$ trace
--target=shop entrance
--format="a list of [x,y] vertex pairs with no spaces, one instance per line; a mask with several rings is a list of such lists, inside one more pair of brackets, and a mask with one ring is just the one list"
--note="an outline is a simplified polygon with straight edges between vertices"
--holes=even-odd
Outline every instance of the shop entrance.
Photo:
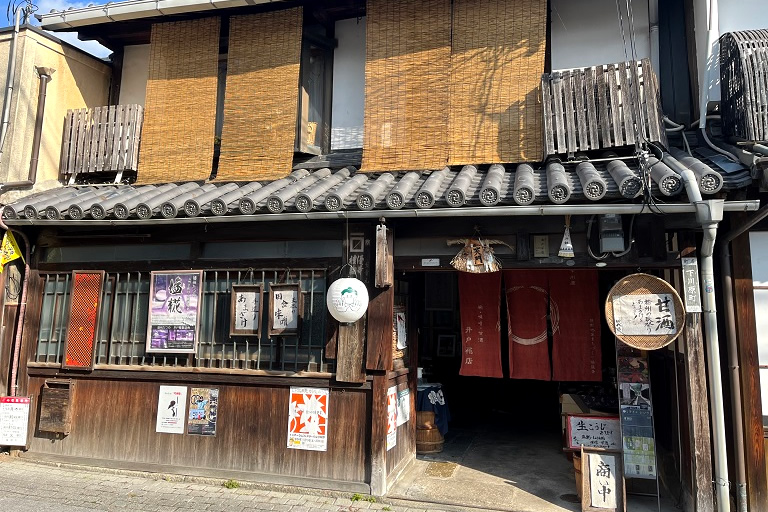
[[[510,379],[509,348],[505,294],[500,294],[500,349],[502,377],[461,376],[460,371],[465,352],[462,348],[461,302],[457,272],[413,272],[402,274],[399,289],[408,291],[397,296],[396,304],[407,312],[411,337],[417,336],[415,360],[421,373],[417,403],[417,461],[390,492],[390,496],[429,501],[464,507],[537,512],[581,510],[573,459],[564,450],[564,412],[618,415],[618,399],[615,384],[615,350],[611,333],[604,326],[599,344],[602,362],[599,380],[590,382],[522,379]],[[604,298],[613,283],[625,273],[616,271],[600,273],[600,297]],[[633,498],[633,511],[656,510],[656,498]],[[430,427],[443,427],[442,443],[434,443],[437,435]],[[420,414],[419,410],[433,409],[435,416]],[[550,331],[548,353],[552,356],[552,339]],[[435,406],[435,402],[444,401],[444,407]]]

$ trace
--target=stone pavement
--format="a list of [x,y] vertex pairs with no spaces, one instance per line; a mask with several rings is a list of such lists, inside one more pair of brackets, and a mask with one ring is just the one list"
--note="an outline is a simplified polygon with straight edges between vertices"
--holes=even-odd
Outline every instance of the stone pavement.
[[307,512],[363,512],[368,510],[402,512],[453,512],[491,509],[474,509],[466,506],[456,507],[412,501],[370,497],[337,492],[242,483],[236,488],[226,488],[223,480],[106,469],[45,462],[35,462],[3,454],[0,457],[0,512],[90,512],[95,511],[168,512],[226,512],[264,511]]

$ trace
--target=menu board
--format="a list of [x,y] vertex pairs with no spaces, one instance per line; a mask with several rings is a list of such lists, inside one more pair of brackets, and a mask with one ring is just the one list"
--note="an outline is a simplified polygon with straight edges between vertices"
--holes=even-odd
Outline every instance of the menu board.
[[0,397],[0,446],[27,446],[30,404],[31,400],[27,397]]

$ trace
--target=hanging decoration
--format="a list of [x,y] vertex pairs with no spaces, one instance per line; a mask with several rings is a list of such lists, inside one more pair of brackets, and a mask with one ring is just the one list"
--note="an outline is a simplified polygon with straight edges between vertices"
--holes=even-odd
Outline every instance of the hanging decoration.
[[562,258],[574,258],[575,256],[570,233],[570,224],[571,216],[566,214],[565,219],[565,229],[563,238],[559,249],[558,256]]
[[499,240],[485,240],[479,237],[479,232],[476,238],[450,240],[446,241],[448,245],[464,245],[461,251],[451,260],[450,264],[456,269],[463,272],[478,273],[488,273],[500,271],[502,267],[495,255],[491,245],[504,245],[511,248],[507,243]]
[[355,277],[346,277],[334,281],[329,287],[326,300],[327,306],[330,313],[333,318],[342,323],[353,323],[360,319],[365,313],[367,309],[369,301],[369,296],[366,287],[363,282]]

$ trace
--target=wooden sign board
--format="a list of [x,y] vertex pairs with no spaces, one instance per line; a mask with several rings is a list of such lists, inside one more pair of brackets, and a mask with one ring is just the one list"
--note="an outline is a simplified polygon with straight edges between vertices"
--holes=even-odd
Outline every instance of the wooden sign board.
[[230,332],[230,336],[239,335],[260,337],[261,329],[261,321],[262,311],[261,307],[262,299],[262,289],[260,285],[243,285],[237,284],[232,286]]
[[74,383],[70,380],[48,379],[45,383],[41,391],[40,402],[41,400],[40,413],[40,417],[38,427],[40,431],[59,433],[67,436],[71,431],[72,421],[71,406]]
[[300,286],[297,282],[296,284],[270,284],[269,324],[268,335],[298,335],[303,311],[303,295],[302,295]]
[[581,447],[582,497],[582,512],[605,512],[609,511],[626,512],[626,505],[625,488],[623,472],[623,464],[621,452]]
[[567,435],[566,440],[566,449],[571,450],[578,450],[583,446],[589,448],[597,448],[611,450],[622,450],[622,444],[619,416],[611,416],[569,415],[566,422]]

